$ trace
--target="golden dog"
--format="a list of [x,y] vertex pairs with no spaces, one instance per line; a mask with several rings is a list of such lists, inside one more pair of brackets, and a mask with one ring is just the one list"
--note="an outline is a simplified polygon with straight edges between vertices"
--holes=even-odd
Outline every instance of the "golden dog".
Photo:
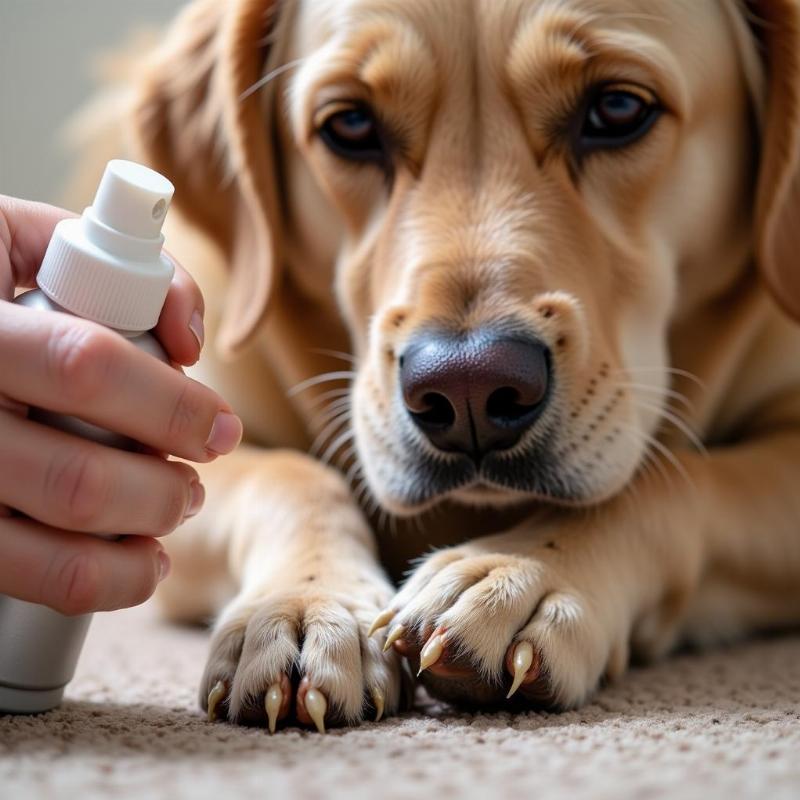
[[[433,695],[479,706],[575,706],[636,656],[656,658],[679,642],[709,643],[800,621],[800,330],[789,317],[800,315],[800,12],[795,0],[669,0],[197,0],[183,13],[135,83],[132,118],[135,153],[175,181],[177,211],[167,243],[202,285],[215,349],[195,373],[223,393],[245,420],[248,445],[201,472],[209,494],[205,511],[168,541],[175,572],[159,591],[167,615],[177,621],[217,617],[200,698],[210,717],[257,724],[354,722],[401,708],[410,664]],[[392,582],[414,557],[414,568],[398,593]]]

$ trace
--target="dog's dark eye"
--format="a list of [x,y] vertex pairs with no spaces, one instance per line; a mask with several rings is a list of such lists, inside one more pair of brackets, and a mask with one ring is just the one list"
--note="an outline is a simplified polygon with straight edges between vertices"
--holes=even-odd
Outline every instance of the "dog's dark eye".
[[351,160],[365,162],[382,162],[385,156],[384,148],[377,123],[371,111],[367,107],[354,106],[347,107],[328,115],[319,129],[319,135],[330,150],[341,157]]
[[580,133],[580,149],[584,152],[602,148],[612,148],[625,146],[635,141],[649,131],[659,114],[660,107],[654,94],[640,87],[623,84],[612,84],[602,87],[590,97]]

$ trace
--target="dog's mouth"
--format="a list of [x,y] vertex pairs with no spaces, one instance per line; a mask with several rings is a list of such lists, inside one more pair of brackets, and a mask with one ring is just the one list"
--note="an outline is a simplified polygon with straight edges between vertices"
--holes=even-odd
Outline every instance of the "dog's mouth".
[[[380,498],[387,509],[398,515],[407,515],[422,512],[447,498],[466,505],[486,507],[500,507],[536,501],[544,501],[561,504],[581,503],[589,494],[585,479],[557,456],[554,442],[549,442],[546,437],[541,437],[527,446],[487,453],[479,461],[462,454],[420,452],[379,476],[376,482],[381,488]],[[406,454],[417,449],[407,443]]]

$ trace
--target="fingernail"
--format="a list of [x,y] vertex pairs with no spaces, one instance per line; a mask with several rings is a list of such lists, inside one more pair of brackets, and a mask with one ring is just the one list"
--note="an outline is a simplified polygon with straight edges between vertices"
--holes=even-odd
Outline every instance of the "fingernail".
[[204,335],[205,335],[203,318],[198,310],[195,310],[192,315],[189,322],[189,329],[197,341],[199,348],[202,349],[204,341]]
[[190,495],[183,519],[185,520],[194,516],[199,512],[203,505],[205,497],[205,490],[202,484],[197,480],[193,480],[190,485]]
[[241,439],[243,430],[241,421],[235,414],[228,412],[219,412],[215,419],[208,439],[206,443],[206,449],[217,455],[224,455],[235,449]]
[[160,550],[158,555],[159,559],[159,582],[165,579],[171,571],[171,562],[169,557],[163,549]]

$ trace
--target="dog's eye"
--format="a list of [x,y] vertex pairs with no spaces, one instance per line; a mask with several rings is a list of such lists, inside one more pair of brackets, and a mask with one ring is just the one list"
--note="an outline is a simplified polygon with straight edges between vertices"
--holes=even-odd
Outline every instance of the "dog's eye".
[[378,125],[371,111],[364,106],[347,106],[328,114],[319,127],[319,135],[328,148],[337,155],[349,160],[365,162],[381,162],[385,160],[385,151]]
[[643,88],[628,84],[610,84],[602,87],[590,97],[580,133],[580,148],[584,153],[595,149],[620,147],[630,144],[648,132],[659,115],[660,109],[658,101],[654,94]]

